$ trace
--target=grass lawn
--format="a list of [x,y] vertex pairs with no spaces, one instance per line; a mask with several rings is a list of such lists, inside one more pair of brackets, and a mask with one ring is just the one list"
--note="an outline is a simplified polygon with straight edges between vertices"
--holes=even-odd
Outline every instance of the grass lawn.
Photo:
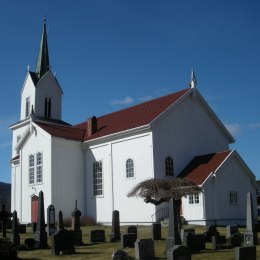
[[[19,259],[74,259],[78,260],[83,259],[93,259],[102,260],[111,259],[112,252],[121,248],[120,242],[112,243],[99,243],[91,245],[89,243],[89,231],[95,229],[105,229],[107,241],[109,241],[109,236],[111,232],[111,227],[103,226],[89,226],[87,227],[82,227],[83,241],[86,245],[79,247],[75,247],[76,253],[72,255],[60,256],[53,256],[51,253],[51,249],[39,250],[26,251],[22,251],[18,252]],[[223,248],[219,250],[212,250],[212,246],[211,243],[206,243],[206,250],[198,252],[192,254],[192,260],[202,259],[213,260],[218,260],[216,259],[225,260],[235,260],[235,249]],[[155,249],[155,254],[158,259],[166,259],[165,253],[165,240],[164,240],[167,236],[167,227],[162,227],[162,234],[163,240],[159,241],[154,241]],[[147,238],[151,238],[151,227],[147,226],[138,226],[138,239]],[[30,228],[27,228],[27,234],[21,234],[21,245],[25,239],[29,237],[33,237],[33,235]],[[196,228],[196,234],[205,232],[205,227],[191,226],[184,226],[184,228]],[[130,256],[134,257],[135,253],[133,248],[122,249],[127,252]],[[226,235],[226,228],[219,227],[218,230],[222,235]],[[257,248],[257,259],[260,259],[260,244]],[[126,233],[126,226],[121,226],[121,233]],[[51,240],[49,239],[47,244],[51,245]],[[244,229],[240,228],[240,232],[243,233]],[[10,237],[10,232],[6,235]]]

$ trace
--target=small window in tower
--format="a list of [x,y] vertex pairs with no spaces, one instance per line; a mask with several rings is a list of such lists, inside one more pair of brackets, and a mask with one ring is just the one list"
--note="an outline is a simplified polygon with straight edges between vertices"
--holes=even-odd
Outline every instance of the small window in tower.
[[26,118],[29,117],[30,113],[30,98],[28,98],[30,97],[26,98],[26,102],[25,115]]
[[51,116],[51,98],[46,97],[45,100],[45,117],[46,117],[50,118]]

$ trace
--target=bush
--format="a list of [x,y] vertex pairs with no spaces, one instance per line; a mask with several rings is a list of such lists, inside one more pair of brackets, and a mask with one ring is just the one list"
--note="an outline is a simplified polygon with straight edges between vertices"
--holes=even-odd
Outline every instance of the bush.
[[15,245],[8,239],[4,238],[0,238],[0,259],[3,260],[8,260],[17,259],[17,251]]

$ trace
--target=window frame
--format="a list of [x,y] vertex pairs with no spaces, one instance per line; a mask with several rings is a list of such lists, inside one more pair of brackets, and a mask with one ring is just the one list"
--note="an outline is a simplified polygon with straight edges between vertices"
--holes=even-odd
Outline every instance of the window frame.
[[93,165],[92,173],[93,171],[93,196],[96,197],[102,197],[103,195],[103,161],[101,160],[97,160],[99,161],[94,161],[92,167]]
[[171,156],[167,156],[165,159],[165,176],[172,177],[174,176],[174,167],[173,158]]
[[36,182],[37,184],[42,183],[43,179],[43,157],[41,152],[37,152],[36,155]]
[[232,206],[237,206],[239,205],[238,200],[238,192],[236,191],[229,191],[229,205]]
[[51,113],[52,103],[52,99],[49,97],[45,97],[45,103],[44,112],[44,116],[47,118],[51,118]]
[[28,158],[28,179],[29,185],[34,185],[35,183],[35,158],[33,154],[30,154]]
[[35,185],[42,184],[43,182],[43,154],[42,152],[38,152],[34,154],[29,154],[28,159],[28,181],[29,185]]
[[25,111],[25,116],[27,119],[30,115],[30,97],[28,97],[26,98]]
[[125,163],[125,171],[126,175],[125,175],[127,179],[130,179],[135,177],[135,175],[134,162],[132,158],[128,158]]
[[191,194],[193,195],[188,195],[188,204],[191,205],[199,205],[200,203],[200,199],[199,194]]

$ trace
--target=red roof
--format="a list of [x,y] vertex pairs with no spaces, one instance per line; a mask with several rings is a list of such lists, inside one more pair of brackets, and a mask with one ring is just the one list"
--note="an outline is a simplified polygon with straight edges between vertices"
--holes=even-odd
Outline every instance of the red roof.
[[204,155],[200,156],[196,156],[184,169],[178,176],[179,177],[184,177],[190,180],[196,184],[201,185],[211,173],[216,171],[217,169],[225,160],[231,153],[233,151],[223,151],[225,152],[221,152]]
[[50,134],[54,136],[75,140],[85,141],[105,136],[127,130],[146,125],[148,124],[162,113],[174,103],[187,93],[190,89],[185,89],[175,93],[139,104],[135,106],[122,110],[105,115],[97,118],[97,131],[93,134],[91,136],[87,136],[87,129],[88,121],[78,124],[74,126],[64,126],[40,122],[36,122],[38,125]]

